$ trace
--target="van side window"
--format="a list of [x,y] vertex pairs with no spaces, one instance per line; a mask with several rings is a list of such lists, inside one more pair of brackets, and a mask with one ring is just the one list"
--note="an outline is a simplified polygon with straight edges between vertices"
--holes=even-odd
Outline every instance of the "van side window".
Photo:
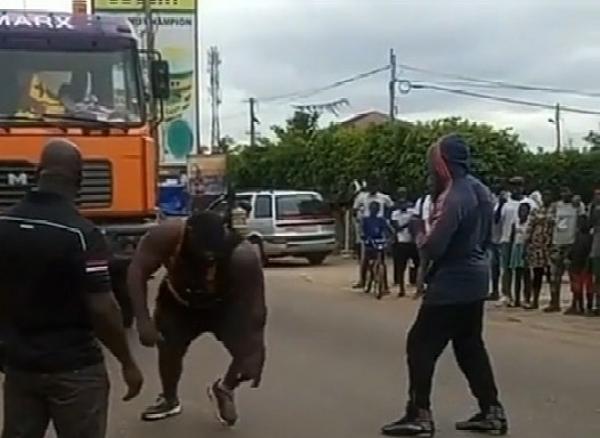
[[254,218],[261,219],[272,218],[272,199],[271,195],[258,195],[255,201]]

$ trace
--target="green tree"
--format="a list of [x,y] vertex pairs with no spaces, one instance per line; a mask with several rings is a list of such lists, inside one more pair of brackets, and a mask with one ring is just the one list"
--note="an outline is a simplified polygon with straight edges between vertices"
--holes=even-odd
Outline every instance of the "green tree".
[[417,123],[393,122],[364,129],[349,128],[336,125],[318,129],[318,114],[296,113],[284,126],[272,128],[276,136],[273,140],[261,139],[256,147],[246,147],[232,158],[233,179],[238,187],[256,187],[310,189],[318,190],[334,203],[348,202],[349,196],[348,187],[354,179],[363,179],[372,174],[380,175],[386,191],[393,193],[398,186],[406,186],[415,195],[424,192],[425,182],[427,148],[442,136],[451,133],[460,134],[471,147],[473,172],[489,183],[498,178],[504,179],[519,173],[529,177],[527,166],[533,166],[536,155],[528,153],[516,134],[510,129],[497,130],[489,125],[456,118],[450,118]]

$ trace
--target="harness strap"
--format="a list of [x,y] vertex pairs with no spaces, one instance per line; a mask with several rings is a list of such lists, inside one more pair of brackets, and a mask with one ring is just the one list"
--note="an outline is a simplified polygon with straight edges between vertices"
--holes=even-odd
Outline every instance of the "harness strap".
[[169,290],[173,296],[179,303],[184,305],[189,307],[189,305],[180,295],[176,290],[171,281],[170,276],[171,272],[175,269],[176,264],[180,256],[182,248],[184,243],[186,226],[186,221],[181,219],[180,226],[177,244],[173,253],[169,259],[167,269],[167,274],[165,278],[166,284]]

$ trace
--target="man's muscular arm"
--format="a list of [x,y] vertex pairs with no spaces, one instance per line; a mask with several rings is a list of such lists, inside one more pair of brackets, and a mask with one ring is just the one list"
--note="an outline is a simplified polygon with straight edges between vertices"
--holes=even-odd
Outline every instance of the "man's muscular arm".
[[262,264],[256,252],[249,243],[243,243],[236,248],[232,256],[231,265],[231,270],[234,277],[233,282],[234,290],[241,302],[245,304],[249,312],[249,321],[251,321],[251,328],[264,328],[266,321],[266,304],[265,297],[264,278]]
[[246,242],[237,247],[232,256],[231,265],[231,274],[233,278],[233,291],[237,298],[236,303],[237,310],[235,314],[237,324],[240,330],[240,348],[243,352],[244,361],[240,371],[240,380],[252,380],[254,388],[259,386],[265,359],[265,352],[264,329],[266,324],[267,312],[262,264],[254,249]]
[[174,252],[180,237],[182,226],[179,221],[167,221],[157,226],[148,232],[140,242],[129,268],[127,281],[128,289],[142,344],[146,346],[154,346],[158,340],[158,335],[149,312],[147,300],[147,284],[153,274],[162,266]]

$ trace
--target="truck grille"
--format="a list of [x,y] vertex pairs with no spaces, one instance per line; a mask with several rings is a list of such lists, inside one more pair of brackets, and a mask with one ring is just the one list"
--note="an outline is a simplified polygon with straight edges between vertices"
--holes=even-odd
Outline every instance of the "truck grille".
[[[112,169],[109,161],[101,160],[90,160],[84,162],[82,186],[77,202],[78,206],[84,209],[103,208],[110,207],[112,200]],[[0,162],[0,210],[6,210],[20,201],[23,197],[36,183],[35,165],[29,162]]]

